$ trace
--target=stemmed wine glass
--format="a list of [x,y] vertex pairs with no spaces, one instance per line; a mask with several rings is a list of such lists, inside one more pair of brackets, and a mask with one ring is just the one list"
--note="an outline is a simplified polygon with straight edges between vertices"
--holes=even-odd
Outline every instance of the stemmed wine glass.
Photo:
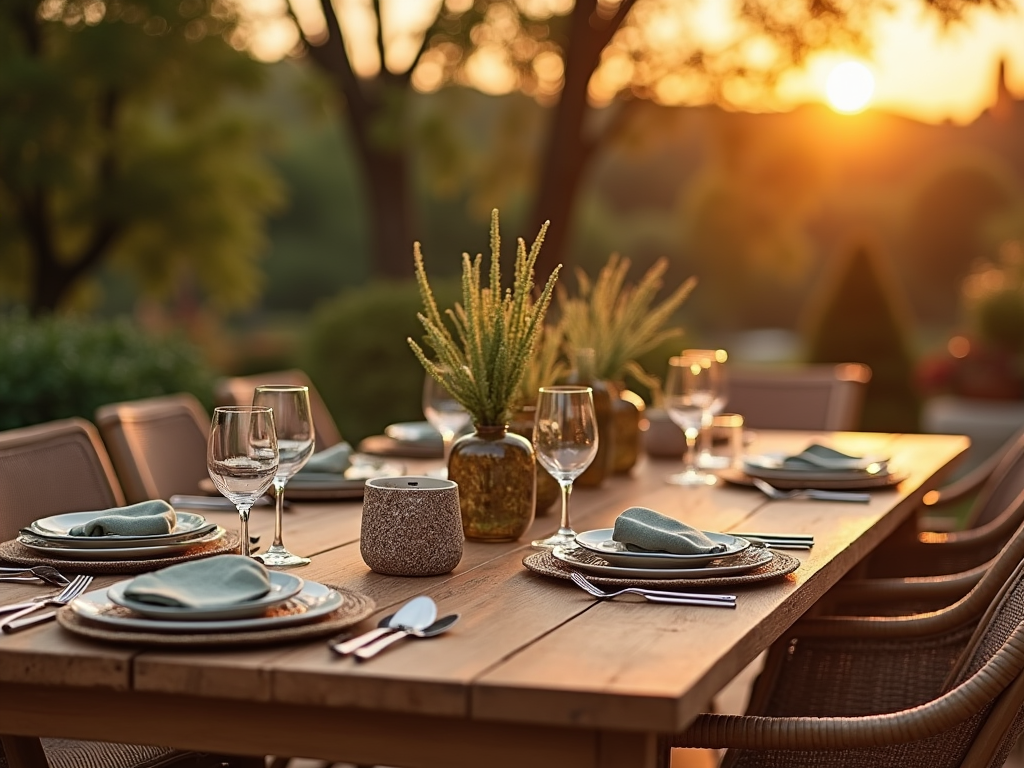
[[443,443],[444,470],[434,474],[447,477],[447,467],[451,449],[455,436],[470,424],[471,416],[465,409],[448,391],[445,387],[428,374],[425,378],[423,392],[423,411],[428,422],[440,433]]
[[209,439],[207,461],[209,474],[219,492],[235,504],[240,518],[240,553],[247,558],[250,554],[248,523],[251,506],[269,489],[278,470],[279,453],[273,413],[270,407],[240,406],[215,407]]
[[666,478],[669,483],[677,485],[714,485],[718,478],[699,470],[696,459],[696,443],[703,427],[708,420],[715,395],[714,384],[709,366],[704,365],[705,358],[698,355],[683,355],[671,358],[664,391],[665,406],[671,420],[683,430],[686,441],[686,450],[684,458],[684,471]]
[[705,415],[698,441],[698,452],[697,465],[702,468],[722,468],[729,465],[730,460],[726,457],[714,456],[712,450],[714,417],[722,413],[728,400],[726,362],[729,356],[724,349],[684,349],[681,355],[685,357],[697,357],[702,367],[707,368],[713,400]]
[[283,506],[285,485],[306,463],[314,451],[315,437],[307,386],[281,385],[262,385],[255,388],[252,405],[270,407],[274,414],[280,457],[279,467],[273,480],[276,504],[274,541],[266,552],[256,555],[256,559],[271,567],[286,568],[310,564],[310,559],[296,555],[288,551],[283,544]]
[[569,523],[568,505],[573,482],[593,461],[597,453],[599,438],[594,407],[593,391],[590,387],[568,386],[540,387],[533,437],[537,458],[541,464],[557,481],[561,488],[561,521],[557,533],[547,538],[531,542],[534,547],[549,548],[574,543],[575,533]]

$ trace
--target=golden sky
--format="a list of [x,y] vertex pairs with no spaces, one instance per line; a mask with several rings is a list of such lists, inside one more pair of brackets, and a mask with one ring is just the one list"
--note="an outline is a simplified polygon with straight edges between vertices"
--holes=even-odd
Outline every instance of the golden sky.
[[[923,0],[899,3],[899,11],[879,22],[873,58],[864,61],[876,77],[872,107],[931,122],[950,120],[961,123],[973,120],[994,98],[997,61],[1007,60],[1009,88],[1019,98],[1024,99],[1024,2],[1017,13],[998,15],[986,10],[972,13],[970,23],[943,30],[932,14],[925,12]],[[416,31],[423,28],[433,16],[440,0],[382,0],[389,65],[394,69],[404,66],[419,45]],[[295,45],[294,31],[280,19],[284,0],[243,0],[253,22],[253,52],[261,59],[276,60]],[[805,70],[783,78],[773,108],[785,109],[811,101],[825,101],[825,82],[832,67],[849,56],[825,53],[813,57]],[[368,74],[378,67],[373,43],[375,28],[368,0],[334,0],[348,34],[350,49],[358,70]],[[502,75],[501,52],[492,49],[475,66],[481,89],[496,94],[514,86],[514,79]],[[322,25],[317,0],[295,0],[295,5],[307,30]],[[554,13],[564,12],[570,0],[529,0],[530,5]],[[715,11],[725,5],[721,0],[710,0]],[[448,0],[452,6],[469,0]]]

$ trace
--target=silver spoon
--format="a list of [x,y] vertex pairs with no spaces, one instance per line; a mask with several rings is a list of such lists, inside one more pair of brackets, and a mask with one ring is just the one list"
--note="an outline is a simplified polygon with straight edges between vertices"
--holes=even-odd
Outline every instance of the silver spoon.
[[435,621],[437,614],[437,606],[431,598],[424,596],[418,596],[405,604],[394,614],[382,620],[377,629],[372,630],[347,641],[331,644],[330,648],[335,652],[341,655],[347,655],[368,644],[378,640],[396,630],[408,627],[421,630],[429,626]]
[[372,644],[358,649],[354,654],[358,661],[368,660],[393,644],[406,637],[429,638],[444,633],[460,619],[459,614],[450,614],[436,621],[423,629],[417,629],[409,627],[404,627],[397,631]]

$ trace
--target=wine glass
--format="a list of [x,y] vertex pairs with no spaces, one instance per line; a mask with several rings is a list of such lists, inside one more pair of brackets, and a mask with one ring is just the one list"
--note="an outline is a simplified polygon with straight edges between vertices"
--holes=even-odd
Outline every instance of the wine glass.
[[286,568],[310,564],[310,559],[290,553],[283,544],[283,505],[285,485],[306,463],[314,451],[315,437],[307,386],[279,385],[263,385],[255,387],[253,405],[269,407],[273,411],[277,434],[280,458],[279,466],[273,480],[276,504],[274,541],[266,552],[256,555],[256,559],[271,567]]
[[548,548],[574,543],[575,533],[570,526],[568,508],[573,481],[591,464],[597,453],[599,439],[592,391],[591,387],[569,386],[540,387],[533,438],[537,457],[541,464],[557,481],[561,488],[561,521],[557,533],[547,538],[531,542],[535,547]]
[[668,482],[677,485],[713,485],[718,480],[715,476],[702,472],[696,463],[696,447],[697,439],[708,418],[715,395],[714,384],[710,366],[704,366],[705,358],[699,355],[683,355],[671,358],[664,392],[665,406],[671,420],[683,430],[686,441],[686,450],[684,458],[684,472],[669,476]]
[[729,466],[730,462],[728,457],[714,456],[712,448],[714,438],[713,427],[714,417],[722,413],[728,400],[726,362],[729,356],[724,349],[685,349],[681,355],[685,357],[694,356],[698,358],[702,367],[707,368],[710,379],[713,398],[711,405],[705,415],[698,441],[698,452],[697,465],[702,468],[716,469]]
[[248,521],[251,507],[269,488],[278,470],[279,452],[273,414],[270,408],[249,406],[215,407],[209,438],[207,462],[209,474],[217,489],[236,506],[240,519],[240,554],[250,556]]
[[423,390],[423,411],[428,422],[440,433],[443,443],[444,469],[434,475],[447,477],[447,467],[451,449],[455,436],[470,424],[471,416],[465,409],[448,391],[445,387],[428,374],[425,378]]

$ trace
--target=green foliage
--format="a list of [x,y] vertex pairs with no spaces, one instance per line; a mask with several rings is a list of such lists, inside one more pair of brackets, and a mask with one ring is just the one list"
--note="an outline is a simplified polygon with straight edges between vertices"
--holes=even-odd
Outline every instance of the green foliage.
[[846,254],[835,266],[831,281],[820,294],[820,303],[812,312],[808,336],[808,362],[817,363],[859,362],[869,365],[873,375],[868,385],[861,426],[864,431],[899,432],[918,432],[919,401],[912,384],[914,368],[906,319],[908,310],[903,299],[896,292],[896,284],[875,252],[866,247],[859,247]]
[[53,317],[35,321],[15,317],[0,320],[0,429],[7,429],[75,416],[93,420],[96,407],[109,403],[180,392],[192,392],[208,407],[212,407],[213,375],[194,346],[179,338],[156,338],[145,334],[128,321],[89,322],[77,317]]
[[[423,369],[409,349],[405,339],[422,331],[415,315],[421,304],[418,289],[413,281],[403,282],[378,282],[345,291],[335,299],[319,306],[305,335],[306,343],[300,354],[300,364],[317,386],[346,439],[354,444],[364,437],[381,432],[386,425],[399,421],[422,420]],[[435,282],[435,294],[440,302],[453,303],[458,295],[458,285],[455,281]]]
[[512,288],[507,290],[502,287],[500,261],[500,237],[497,209],[492,212],[490,232],[490,267],[487,288],[481,283],[482,257],[479,253],[474,260],[463,253],[462,302],[445,312],[455,329],[454,337],[445,323],[429,284],[418,242],[414,247],[416,274],[424,309],[418,317],[426,332],[425,341],[437,356],[437,362],[429,360],[419,345],[410,336],[408,343],[427,372],[447,389],[472,416],[476,426],[506,425],[541,329],[559,271],[555,269],[538,297],[534,301],[534,267],[548,224],[542,227],[528,253],[524,239],[519,238]]
[[229,97],[260,86],[262,67],[228,43],[238,36],[236,12],[230,0],[61,0],[6,0],[0,7],[0,136],[0,292],[46,312],[68,302],[76,289],[104,263],[130,274],[151,295],[168,294],[185,274],[193,274],[207,295],[226,306],[241,306],[253,299],[261,286],[255,259],[263,244],[262,217],[279,201],[279,186],[262,159],[254,122],[232,106]]

